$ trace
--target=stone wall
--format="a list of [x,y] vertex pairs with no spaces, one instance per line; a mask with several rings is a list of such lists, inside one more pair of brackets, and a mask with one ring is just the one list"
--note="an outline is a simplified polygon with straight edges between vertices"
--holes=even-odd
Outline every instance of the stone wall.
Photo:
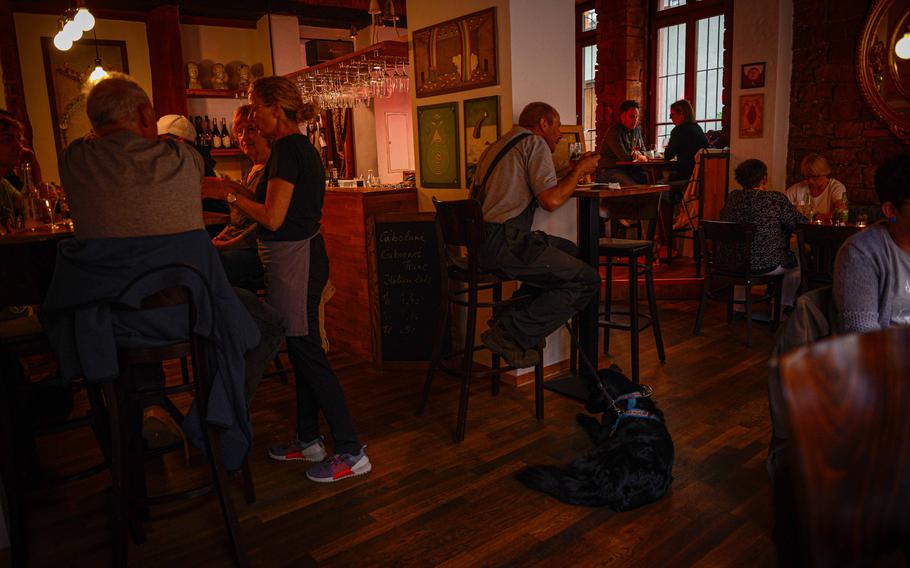
[[794,0],[793,65],[790,98],[791,103],[787,169],[787,184],[800,180],[799,163],[806,154],[814,151],[826,156],[832,165],[832,176],[846,184],[851,201],[859,203],[875,203],[874,182],[874,169],[890,156],[907,151],[908,147],[891,134],[886,125],[878,119],[863,99],[857,83],[854,63],[856,46],[871,0]]
[[648,111],[650,104],[647,94],[648,69],[646,44],[648,33],[647,17],[649,0],[596,0],[597,13],[601,15],[597,30],[597,69],[595,77],[595,90],[597,94],[597,107],[595,116],[598,142],[602,139],[607,128],[613,123],[620,104],[627,99],[639,100],[641,107],[641,125],[649,124]]

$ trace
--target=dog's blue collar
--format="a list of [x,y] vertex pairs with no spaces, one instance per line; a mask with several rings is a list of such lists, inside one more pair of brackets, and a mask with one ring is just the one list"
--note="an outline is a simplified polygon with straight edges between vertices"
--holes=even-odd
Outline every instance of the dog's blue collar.
[[[650,397],[652,390],[647,385],[643,385],[643,391],[629,393],[617,397],[614,402],[614,406],[618,414],[617,418],[613,425],[612,430],[615,431],[623,419],[628,417],[661,421],[661,419],[655,414],[645,410],[636,408],[637,404],[637,399]],[[626,409],[619,409],[616,405],[621,402],[626,402]]]

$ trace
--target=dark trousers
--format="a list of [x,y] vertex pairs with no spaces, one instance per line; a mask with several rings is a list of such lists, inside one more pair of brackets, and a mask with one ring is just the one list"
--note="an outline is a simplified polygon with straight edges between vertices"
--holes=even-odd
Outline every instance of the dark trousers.
[[329,264],[322,236],[317,236],[311,242],[310,263],[307,300],[308,336],[287,336],[286,341],[288,356],[294,369],[297,401],[297,427],[299,440],[307,442],[319,437],[318,412],[323,412],[335,442],[335,453],[354,454],[359,452],[362,445],[359,440],[345,398],[340,382],[331,367],[324,351],[320,332],[319,307],[323,290],[328,280]]
[[252,248],[218,251],[226,275],[232,286],[256,292],[264,287],[263,276],[263,270],[257,249]]
[[578,248],[570,241],[538,231],[528,232],[510,221],[504,224],[485,223],[485,241],[481,255],[481,267],[503,278],[521,281],[521,287],[514,295],[529,296],[527,301],[515,304],[507,310],[498,311],[494,316],[494,325],[500,325],[523,349],[530,349],[561,326],[589,303],[601,284],[597,270],[578,258]]

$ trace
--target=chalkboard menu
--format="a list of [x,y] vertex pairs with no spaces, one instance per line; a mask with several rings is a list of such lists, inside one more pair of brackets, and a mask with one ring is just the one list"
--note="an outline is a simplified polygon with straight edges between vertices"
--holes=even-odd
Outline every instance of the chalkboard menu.
[[409,361],[426,361],[431,358],[436,325],[442,314],[439,313],[441,281],[434,213],[403,213],[376,216],[372,222],[371,256],[370,263],[374,273],[371,282],[374,330],[381,349],[373,352],[381,353],[382,361],[404,362]]

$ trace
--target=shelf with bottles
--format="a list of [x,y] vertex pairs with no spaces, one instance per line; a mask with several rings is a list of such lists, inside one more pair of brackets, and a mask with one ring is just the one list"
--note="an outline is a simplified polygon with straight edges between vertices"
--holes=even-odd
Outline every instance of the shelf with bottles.
[[229,89],[186,89],[187,98],[222,98],[241,99],[245,98],[245,92],[241,90]]
[[243,152],[238,148],[232,148],[227,149],[221,148],[211,150],[211,156],[216,157],[230,157],[234,156],[238,157],[243,156]]

